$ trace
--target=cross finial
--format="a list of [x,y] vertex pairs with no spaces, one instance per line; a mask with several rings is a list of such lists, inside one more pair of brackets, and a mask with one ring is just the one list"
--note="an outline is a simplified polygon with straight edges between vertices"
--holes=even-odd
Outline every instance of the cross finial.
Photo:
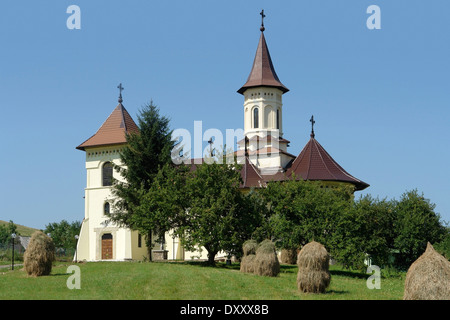
[[213,142],[212,136],[208,141],[208,142],[210,145],[210,155],[212,158],[213,154],[213,150],[212,146]]
[[263,32],[265,30],[264,23],[264,18],[266,17],[264,13],[264,9],[263,9],[260,14],[262,18],[262,21],[260,30]]
[[119,98],[118,102],[121,103],[123,102],[122,98],[122,94],[121,94],[124,89],[122,85],[122,83],[120,83],[117,87],[119,90]]
[[314,126],[315,122],[314,117],[312,114],[310,121],[312,126],[311,136],[310,134],[311,138],[313,138],[315,137],[314,130]]

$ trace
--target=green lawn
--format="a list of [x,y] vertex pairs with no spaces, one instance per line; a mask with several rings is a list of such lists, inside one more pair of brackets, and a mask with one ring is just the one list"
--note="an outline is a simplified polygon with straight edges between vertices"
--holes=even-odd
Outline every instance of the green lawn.
[[297,266],[282,265],[279,277],[273,278],[241,273],[238,264],[227,266],[220,264],[216,267],[208,267],[198,263],[149,263],[127,262],[94,262],[90,263],[77,264],[81,272],[81,289],[67,289],[66,282],[70,275],[66,272],[71,263],[55,263],[51,275],[36,278],[28,277],[22,269],[17,268],[13,271],[6,268],[0,269],[0,300],[11,299],[42,299],[46,300],[59,299],[65,300],[76,299],[120,299],[199,300],[294,300],[302,299],[347,300],[381,300],[401,299],[403,294],[404,278],[381,278],[381,289],[367,289],[366,282],[369,274],[350,272],[331,266],[332,281],[326,294],[302,294],[297,289],[296,280]]

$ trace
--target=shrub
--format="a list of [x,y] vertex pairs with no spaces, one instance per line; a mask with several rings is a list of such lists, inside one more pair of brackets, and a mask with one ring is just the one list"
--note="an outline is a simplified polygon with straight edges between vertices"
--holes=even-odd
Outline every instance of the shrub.
[[30,240],[27,248],[24,255],[24,268],[28,275],[33,276],[39,276],[46,275],[50,274],[52,267],[52,263],[55,259],[55,247],[51,238],[46,235],[40,231],[36,231],[32,236]]

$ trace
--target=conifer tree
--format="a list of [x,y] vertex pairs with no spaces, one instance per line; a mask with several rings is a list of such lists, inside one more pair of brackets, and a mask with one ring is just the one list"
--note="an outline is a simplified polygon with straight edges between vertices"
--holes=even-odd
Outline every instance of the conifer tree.
[[[121,226],[127,227],[133,230],[140,230],[142,233],[142,226],[137,225],[133,216],[136,210],[140,205],[141,195],[149,190],[159,170],[165,165],[171,162],[171,151],[174,146],[168,118],[160,115],[159,109],[152,101],[141,109],[138,115],[138,121],[139,133],[128,133],[126,136],[127,144],[122,150],[120,156],[123,167],[116,166],[115,168],[125,180],[125,182],[118,181],[114,181],[112,192],[116,199],[112,211],[109,215],[111,221]],[[149,251],[149,256],[151,260],[152,229],[146,229],[146,236],[147,247]],[[145,214],[151,215],[152,211]]]

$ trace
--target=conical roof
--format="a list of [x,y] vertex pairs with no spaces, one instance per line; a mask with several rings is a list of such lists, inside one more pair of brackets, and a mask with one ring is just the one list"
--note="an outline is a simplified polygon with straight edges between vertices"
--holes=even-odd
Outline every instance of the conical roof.
[[290,177],[294,174],[298,178],[305,180],[333,181],[342,182],[347,182],[355,185],[356,190],[363,190],[370,185],[354,177],[344,170],[328,153],[319,143],[312,133],[310,139],[301,152],[293,162],[287,172],[287,176]]
[[122,104],[120,98],[117,106],[95,134],[77,147],[75,149],[84,150],[88,147],[92,147],[109,145],[122,144],[126,143],[126,133],[130,133],[133,132],[138,133],[139,129],[128,112]]
[[242,94],[249,88],[263,86],[270,87],[274,87],[280,89],[284,93],[290,91],[280,81],[275,71],[264,35],[262,31],[251,71],[246,83],[236,92]]
[[241,172],[241,177],[243,182],[240,187],[243,188],[248,188],[255,187],[259,188],[265,185],[265,182],[263,177],[259,174],[258,170],[251,162],[248,157],[249,156],[245,156],[245,161],[242,167]]

